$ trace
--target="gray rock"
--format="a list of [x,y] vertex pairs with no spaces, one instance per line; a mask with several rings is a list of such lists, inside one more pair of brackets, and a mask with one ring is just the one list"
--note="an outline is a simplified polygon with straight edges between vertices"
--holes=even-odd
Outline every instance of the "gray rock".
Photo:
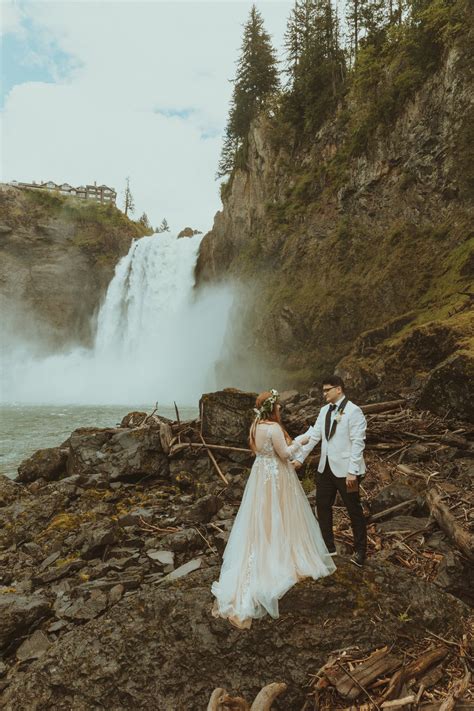
[[147,556],[153,561],[165,566],[174,564],[174,554],[172,551],[160,550],[147,550]]
[[190,561],[184,564],[173,571],[167,575],[163,578],[163,582],[170,582],[186,576],[192,572],[196,571],[200,568],[202,564],[202,558],[198,558]]
[[376,526],[377,531],[384,532],[403,531],[410,532],[427,530],[426,529],[430,522],[430,518],[418,518],[407,515],[399,515],[387,520],[377,523]]
[[111,546],[117,541],[118,535],[115,526],[107,522],[91,528],[86,531],[86,540],[82,549],[82,553],[85,558],[92,558],[101,550],[106,546]]
[[371,513],[377,513],[409,500],[416,499],[418,494],[413,488],[403,483],[394,482],[383,488],[371,499],[370,506]]
[[0,473],[0,507],[6,506],[10,504],[24,493],[21,486],[4,475]]
[[29,638],[22,643],[16,651],[16,655],[19,661],[24,661],[32,659],[37,659],[43,656],[49,648],[51,644],[46,634],[40,630],[36,630]]
[[181,521],[192,523],[208,523],[223,505],[223,501],[214,495],[209,494],[198,499],[189,509],[185,509],[181,517]]
[[42,449],[35,452],[32,456],[21,463],[18,469],[18,480],[24,483],[32,482],[41,478],[50,481],[56,480],[66,473],[68,457],[68,450],[60,447]]
[[256,394],[229,388],[217,392],[205,394],[200,399],[200,410],[202,414],[202,430],[203,436],[206,441],[243,447],[247,447],[247,439],[250,426],[255,416],[253,409],[255,405]]
[[176,533],[165,536],[162,540],[162,545],[168,547],[175,552],[180,552],[192,550],[201,547],[203,542],[197,531],[195,529],[189,528]]
[[0,650],[7,646],[11,641],[21,635],[26,630],[30,630],[38,621],[51,615],[51,609],[48,600],[38,595],[23,596],[12,593],[5,593],[0,596]]
[[108,600],[110,605],[116,604],[122,598],[125,591],[124,585],[119,583],[119,584],[115,585],[111,588],[109,592],[109,596]]
[[81,428],[72,433],[70,440],[70,454],[68,462],[68,475],[79,474],[82,485],[105,485],[121,479],[137,479],[149,475],[167,477],[169,472],[167,456],[163,452],[160,436],[160,423],[155,422],[140,428],[91,429]]
[[470,421],[474,421],[474,389],[466,387],[466,383],[474,382],[474,361],[471,355],[467,351],[450,356],[432,370],[423,387],[417,403],[421,408],[429,409],[440,414],[444,414],[449,410],[451,414]]

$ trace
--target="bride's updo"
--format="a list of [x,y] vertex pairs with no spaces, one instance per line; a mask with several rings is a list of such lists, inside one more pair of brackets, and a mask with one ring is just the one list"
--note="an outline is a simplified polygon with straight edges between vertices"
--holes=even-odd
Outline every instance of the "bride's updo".
[[281,423],[279,403],[279,393],[274,388],[270,391],[264,391],[257,396],[254,409],[256,416],[250,429],[249,438],[249,443],[250,447],[255,454],[256,450],[256,429],[259,422],[266,421],[278,423],[283,431],[287,444],[291,443],[291,439]]

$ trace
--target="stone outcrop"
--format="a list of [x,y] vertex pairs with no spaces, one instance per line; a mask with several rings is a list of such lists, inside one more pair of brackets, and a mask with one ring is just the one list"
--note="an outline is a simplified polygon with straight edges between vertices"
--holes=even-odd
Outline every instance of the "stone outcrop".
[[2,225],[0,232],[0,306],[2,317],[4,344],[9,336],[10,328],[13,333],[44,347],[58,347],[71,342],[89,344],[91,337],[91,320],[98,308],[113,274],[117,261],[128,252],[132,239],[145,234],[143,226],[128,219],[114,206],[63,198],[46,192],[24,190],[0,183],[0,213]]
[[192,237],[197,234],[202,234],[202,232],[198,230],[194,229],[190,227],[184,227],[179,233],[177,237],[178,239],[183,238],[188,238]]
[[[262,116],[251,126],[247,170],[237,169],[223,188],[223,209],[215,215],[213,228],[202,240],[197,270],[199,284],[229,279],[242,283],[244,296],[235,315],[241,325],[241,348],[266,364],[267,378],[278,387],[306,386],[334,368],[346,376],[354,394],[371,392],[383,396],[423,382],[431,371],[440,367],[428,380],[422,402],[437,409],[437,381],[447,385],[471,372],[473,360],[473,321],[470,309],[474,292],[469,226],[473,213],[473,194],[460,167],[460,156],[470,148],[463,143],[466,117],[472,113],[474,102],[473,77],[465,44],[451,46],[441,66],[399,111],[389,129],[374,131],[366,151],[351,158],[342,115],[331,117],[305,147],[277,137],[272,119]],[[461,417],[470,408],[455,383],[450,404]]]

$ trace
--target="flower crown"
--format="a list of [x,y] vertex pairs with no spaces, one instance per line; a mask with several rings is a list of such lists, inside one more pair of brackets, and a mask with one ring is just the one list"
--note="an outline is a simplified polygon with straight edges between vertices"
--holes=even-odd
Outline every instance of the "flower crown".
[[277,390],[271,389],[270,391],[271,395],[266,399],[265,399],[260,408],[254,408],[254,411],[258,420],[263,419],[272,413],[275,404],[279,399],[279,394]]

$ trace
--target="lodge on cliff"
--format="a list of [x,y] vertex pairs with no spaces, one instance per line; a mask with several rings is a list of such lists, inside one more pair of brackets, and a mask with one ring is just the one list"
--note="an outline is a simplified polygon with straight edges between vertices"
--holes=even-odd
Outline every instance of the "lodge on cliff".
[[115,204],[117,195],[115,190],[105,185],[98,186],[96,182],[92,185],[74,187],[67,183],[57,184],[52,181],[38,183],[34,181],[31,183],[12,181],[9,184],[15,187],[23,189],[45,190],[61,194],[62,195],[80,199],[91,200],[101,203],[108,203]]

